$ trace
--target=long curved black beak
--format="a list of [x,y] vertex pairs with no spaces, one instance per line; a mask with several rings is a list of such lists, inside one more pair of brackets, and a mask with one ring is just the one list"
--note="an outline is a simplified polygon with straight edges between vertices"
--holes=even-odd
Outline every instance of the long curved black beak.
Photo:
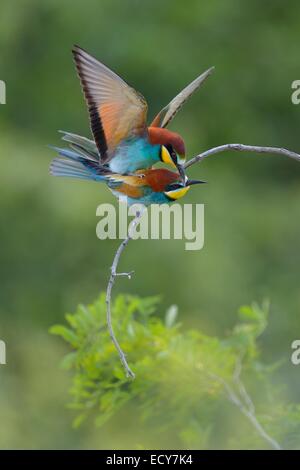
[[198,180],[187,180],[186,185],[187,186],[189,186],[197,184],[201,184],[206,183],[206,181]]

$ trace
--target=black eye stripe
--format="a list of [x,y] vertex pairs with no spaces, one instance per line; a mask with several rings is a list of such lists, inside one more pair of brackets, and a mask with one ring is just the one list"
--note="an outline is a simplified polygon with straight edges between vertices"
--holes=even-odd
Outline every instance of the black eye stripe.
[[172,158],[177,158],[177,155],[172,145],[168,145],[164,146],[166,147]]
[[162,162],[162,150],[163,146],[160,146],[159,153],[159,157]]
[[167,191],[172,191],[178,189],[182,189],[184,186],[181,184],[174,183],[174,184],[169,185],[167,189],[169,190]]
[[165,147],[169,153],[170,155],[170,156],[176,165],[177,159],[177,155],[172,145],[168,144],[169,145],[162,145],[160,148],[159,153],[159,157],[161,161],[163,161],[162,156],[162,148]]

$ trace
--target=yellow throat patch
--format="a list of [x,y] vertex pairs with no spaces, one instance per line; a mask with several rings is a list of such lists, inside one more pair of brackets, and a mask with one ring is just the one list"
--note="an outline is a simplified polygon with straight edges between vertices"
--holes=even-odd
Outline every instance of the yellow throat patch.
[[176,200],[182,198],[187,192],[190,188],[190,186],[186,186],[186,187],[181,188],[171,191],[170,191],[163,193],[171,199]]

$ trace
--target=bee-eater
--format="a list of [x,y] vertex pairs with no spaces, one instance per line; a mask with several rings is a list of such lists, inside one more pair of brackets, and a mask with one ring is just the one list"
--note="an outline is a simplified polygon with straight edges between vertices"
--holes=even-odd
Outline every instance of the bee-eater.
[[[147,123],[147,103],[143,96],[131,87],[115,73],[78,46],[74,46],[73,51],[74,59],[89,112],[91,130],[94,138],[94,142],[76,135],[76,142],[84,149],[98,155],[99,164],[112,172],[120,174],[130,174],[140,169],[149,168],[159,161],[176,166],[184,179],[183,164],[185,160],[185,145],[181,135],[166,129],[166,128],[183,104],[211,73],[214,68],[211,68],[198,77],[183,90],[165,107],[158,114],[148,128]],[[74,134],[65,133],[65,140],[73,143]]]
[[93,153],[89,153],[79,148],[75,151],[73,145],[73,150],[55,148],[61,156],[53,160],[50,167],[50,171],[52,175],[57,176],[69,177],[93,180],[106,183],[109,188],[115,196],[122,200],[126,200],[128,205],[139,203],[144,205],[168,203],[172,202],[184,196],[190,188],[191,185],[202,183],[204,181],[190,180],[185,176],[184,181],[180,174],[162,168],[158,169],[150,169],[138,170],[135,174],[127,175],[114,173],[100,165],[98,159]]

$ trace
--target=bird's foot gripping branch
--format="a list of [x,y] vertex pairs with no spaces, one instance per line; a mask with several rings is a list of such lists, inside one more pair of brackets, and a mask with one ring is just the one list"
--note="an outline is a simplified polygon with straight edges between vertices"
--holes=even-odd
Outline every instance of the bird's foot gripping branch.
[[[255,448],[270,449],[291,448],[299,446],[300,424],[299,405],[286,400],[282,389],[276,386],[281,380],[274,380],[273,375],[280,373],[279,365],[266,364],[261,361],[257,340],[267,326],[268,304],[245,306],[239,310],[239,322],[225,338],[211,337],[198,330],[184,331],[178,322],[176,306],[171,306],[163,317],[160,310],[158,298],[142,298],[120,295],[113,301],[114,318],[112,322],[114,329],[118,334],[121,347],[128,354],[137,376],[135,380],[129,380],[124,377],[123,368],[115,353],[105,321],[106,297],[104,292],[94,304],[87,306],[80,305],[75,313],[66,316],[68,324],[52,326],[51,332],[62,337],[71,346],[71,352],[63,359],[63,366],[73,373],[72,400],[70,405],[78,414],[73,422],[76,427],[90,416],[99,427],[116,415],[119,422],[127,426],[154,428],[158,443],[151,443],[161,448],[167,445],[166,436],[183,448]],[[163,416],[164,428],[161,432],[157,429],[157,418]],[[218,434],[218,427],[211,424],[223,422],[226,433]],[[144,446],[142,431],[137,443]],[[130,411],[134,409],[134,419]]]

